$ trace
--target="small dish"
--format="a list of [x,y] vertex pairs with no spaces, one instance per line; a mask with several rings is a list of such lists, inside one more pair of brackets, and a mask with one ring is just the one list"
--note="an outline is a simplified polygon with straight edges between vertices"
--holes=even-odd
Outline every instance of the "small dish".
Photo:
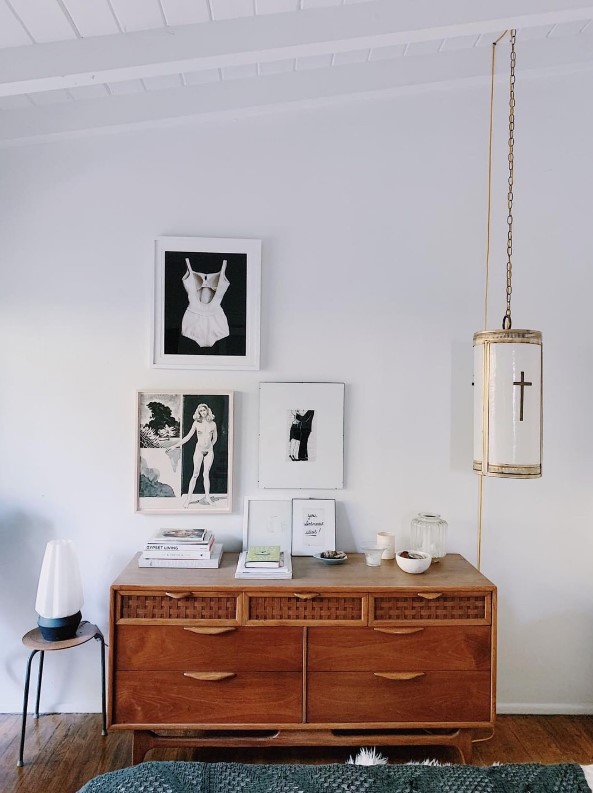
[[[412,574],[419,574],[425,572],[430,566],[432,562],[432,558],[431,554],[415,550],[400,551],[396,555],[396,562],[402,571]],[[406,554],[404,557],[402,554]]]
[[[345,562],[348,557],[344,552],[340,551],[324,551],[313,554],[314,558],[326,564],[332,565],[341,564]],[[329,553],[336,555],[329,557],[322,555]]]

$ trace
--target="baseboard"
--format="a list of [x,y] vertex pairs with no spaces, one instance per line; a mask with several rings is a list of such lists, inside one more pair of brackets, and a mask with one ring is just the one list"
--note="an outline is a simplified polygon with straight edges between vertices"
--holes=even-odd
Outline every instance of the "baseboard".
[[498,702],[496,709],[498,714],[534,715],[593,715],[593,703],[576,704],[572,703],[568,704],[548,703],[502,703]]

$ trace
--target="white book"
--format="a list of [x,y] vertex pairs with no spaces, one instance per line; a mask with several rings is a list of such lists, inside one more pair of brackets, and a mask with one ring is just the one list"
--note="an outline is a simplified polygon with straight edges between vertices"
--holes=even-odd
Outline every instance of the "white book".
[[211,544],[212,534],[210,530],[200,528],[196,529],[164,528],[166,529],[160,529],[148,540],[147,544],[172,544],[176,545],[180,544],[203,545]]
[[249,568],[245,566],[246,550],[240,553],[235,574],[235,578],[250,579],[292,579],[292,562],[291,555],[287,553],[282,553],[282,566],[275,568]]
[[143,552],[147,559],[210,559],[214,551],[214,536],[210,545],[160,545],[147,542]]
[[173,568],[186,568],[190,569],[219,568],[223,553],[223,547],[222,543],[215,543],[211,557],[202,559],[174,558],[158,558],[146,557],[146,551],[140,555],[138,562],[138,567]]

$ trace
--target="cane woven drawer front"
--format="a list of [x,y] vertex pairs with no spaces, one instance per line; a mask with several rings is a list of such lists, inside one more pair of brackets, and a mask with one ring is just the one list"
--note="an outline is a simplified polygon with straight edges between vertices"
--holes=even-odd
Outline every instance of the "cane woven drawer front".
[[265,595],[247,594],[246,624],[272,623],[277,624],[306,624],[319,622],[335,624],[363,624],[366,620],[366,599],[364,595],[356,594],[342,595],[306,593],[297,593],[289,595]]
[[169,725],[179,728],[191,726],[230,724],[297,723],[302,722],[302,676],[296,672],[250,672],[232,674],[218,679],[214,670],[210,679],[191,677],[192,669],[185,674],[181,672],[118,672],[115,676],[116,697],[115,720],[120,723],[150,725]]
[[118,621],[122,620],[139,621],[143,623],[149,620],[166,621],[175,621],[179,620],[239,624],[239,595],[235,593],[164,593],[118,593],[117,606]]
[[371,596],[371,615],[370,624],[387,623],[405,623],[416,622],[448,624],[462,623],[467,624],[491,624],[491,602],[489,593],[436,593],[407,593]]
[[[204,671],[215,669],[222,671],[302,671],[303,636],[301,627],[254,627],[246,628],[224,627],[220,628],[184,627],[177,625],[155,625],[123,624],[116,627],[115,642],[117,647],[116,660],[118,670],[173,671],[190,669]],[[218,631],[212,634],[207,631]]]
[[307,696],[307,720],[312,722],[365,723],[419,723],[484,722],[491,718],[490,672],[410,672],[410,678],[398,678],[388,670],[378,670],[374,672],[313,672],[308,675]]
[[[344,627],[338,630],[331,627],[312,627],[308,629],[308,668],[312,671],[373,671],[377,669],[390,669],[394,671],[417,670],[460,670],[488,670],[491,665],[491,636],[489,626],[439,626],[403,628],[358,628]],[[391,633],[381,631],[397,631]]]

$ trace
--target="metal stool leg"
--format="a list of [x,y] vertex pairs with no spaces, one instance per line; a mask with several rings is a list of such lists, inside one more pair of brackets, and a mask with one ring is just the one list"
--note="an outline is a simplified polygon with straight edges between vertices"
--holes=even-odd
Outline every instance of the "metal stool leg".
[[99,631],[94,638],[100,642],[101,660],[101,683],[102,705],[102,736],[107,736],[106,717],[106,698],[105,675],[105,644],[103,635]]
[[39,709],[40,699],[42,680],[44,659],[45,651],[40,651],[38,675],[37,691],[34,718],[37,719],[39,718]]
[[17,763],[17,767],[22,767],[24,764],[23,760],[24,746],[26,727],[26,722],[28,703],[29,690],[31,667],[33,657],[37,654],[38,650],[33,650],[28,660],[25,680],[23,706],[22,724],[19,754],[19,758]]

